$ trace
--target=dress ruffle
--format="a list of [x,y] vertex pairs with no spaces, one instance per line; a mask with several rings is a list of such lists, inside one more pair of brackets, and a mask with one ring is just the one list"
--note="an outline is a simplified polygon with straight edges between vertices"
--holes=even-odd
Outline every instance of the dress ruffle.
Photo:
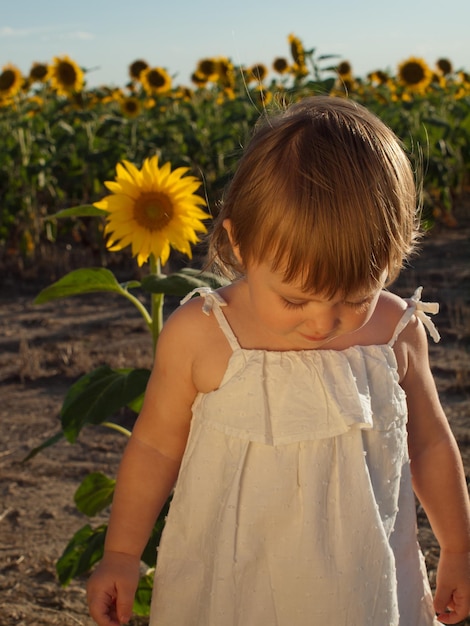
[[[203,416],[206,427],[219,430],[229,435],[269,445],[279,445],[305,440],[321,439],[340,435],[352,428],[388,430],[406,419],[406,396],[397,383],[396,361],[393,351],[389,346],[356,346],[340,352],[329,350],[298,352],[276,352],[240,349],[232,354],[225,376],[218,390],[197,397],[194,407],[195,414]],[[240,414],[238,407],[240,389],[249,400],[250,411]],[[222,407],[218,395],[222,389],[227,402]],[[271,372],[268,378],[261,374],[266,371]]]

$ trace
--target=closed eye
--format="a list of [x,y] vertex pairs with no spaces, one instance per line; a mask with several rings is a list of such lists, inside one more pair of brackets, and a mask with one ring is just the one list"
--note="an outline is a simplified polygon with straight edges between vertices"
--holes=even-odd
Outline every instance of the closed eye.
[[362,312],[366,310],[367,310],[373,299],[368,297],[358,302],[351,302],[345,301],[344,304],[348,307],[355,309],[358,312]]
[[295,302],[282,298],[282,301],[285,308],[290,309],[302,310],[308,303],[307,301],[303,301]]

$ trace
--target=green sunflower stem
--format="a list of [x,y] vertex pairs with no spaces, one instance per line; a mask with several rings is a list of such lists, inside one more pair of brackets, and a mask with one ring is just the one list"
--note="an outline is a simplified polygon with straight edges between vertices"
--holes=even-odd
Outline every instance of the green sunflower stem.
[[102,422],[101,425],[106,427],[117,431],[129,438],[130,438],[131,434],[131,431],[119,425],[112,422]]
[[[151,296],[151,306],[152,328],[153,349],[155,355],[156,346],[160,332],[163,326],[163,315],[164,293],[153,293]],[[159,275],[161,272],[161,268],[160,259],[155,259],[154,255],[150,255],[150,270],[152,274]]]
[[145,307],[140,301],[140,300],[130,293],[125,289],[121,290],[122,295],[135,305],[138,310],[141,314],[150,330],[152,331],[153,324],[151,316]]

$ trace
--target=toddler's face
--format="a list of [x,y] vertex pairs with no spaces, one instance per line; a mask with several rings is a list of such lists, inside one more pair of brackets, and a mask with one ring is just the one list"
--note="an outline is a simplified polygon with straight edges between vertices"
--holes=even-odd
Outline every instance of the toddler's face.
[[336,338],[356,331],[366,324],[374,312],[380,292],[380,287],[369,293],[359,293],[346,299],[339,297],[328,298],[321,294],[307,293],[298,285],[284,282],[282,272],[273,271],[268,263],[252,264],[246,269],[245,279],[249,288],[250,300],[257,322],[281,341],[283,345],[292,349],[314,349],[323,347]]

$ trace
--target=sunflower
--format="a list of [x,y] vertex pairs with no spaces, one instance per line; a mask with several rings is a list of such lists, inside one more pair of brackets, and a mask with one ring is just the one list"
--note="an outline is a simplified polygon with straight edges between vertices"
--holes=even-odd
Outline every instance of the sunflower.
[[11,97],[7,96],[3,96],[0,92],[0,109],[3,109],[8,108],[14,105],[14,101]]
[[99,103],[103,104],[107,104],[116,102],[120,105],[122,100],[125,96],[121,88],[112,88],[105,85],[97,94],[97,99]]
[[29,97],[26,103],[26,117],[33,117],[42,111],[44,106],[44,102],[43,98],[37,95],[32,95],[34,96]]
[[84,73],[76,63],[66,55],[62,57],[54,57],[52,63],[49,67],[49,72],[48,77],[53,88],[60,95],[69,96],[74,93],[79,92],[83,89],[84,83]]
[[331,95],[342,96],[348,96],[352,92],[357,91],[357,82],[350,76],[345,75],[338,78],[334,85]]
[[425,61],[422,58],[411,57],[410,58],[401,63],[398,68],[398,74],[399,82],[408,88],[417,91],[422,91],[429,85],[432,80],[432,72]]
[[343,61],[341,62],[340,62],[336,69],[337,72],[339,76],[345,76],[350,77],[352,74],[352,68],[351,64],[347,61]]
[[151,95],[164,93],[170,90],[172,85],[171,78],[164,68],[158,67],[148,68],[142,71],[140,75],[140,79],[143,87],[147,94]]
[[206,82],[212,82],[217,80],[219,75],[220,63],[218,59],[212,58],[204,58],[199,61],[195,70],[195,74],[199,76],[203,76],[206,78]]
[[221,85],[226,89],[235,89],[235,72],[233,64],[230,60],[224,57],[217,58],[217,68],[218,80]]
[[307,76],[309,72],[306,65],[305,58],[305,50],[301,41],[299,38],[292,34],[288,35],[288,40],[290,47],[291,54],[294,61],[293,65],[290,68],[290,72],[298,79]]
[[125,116],[129,118],[133,118],[137,117],[140,113],[141,109],[141,103],[136,97],[132,96],[121,98],[120,103],[120,107],[121,111]]
[[255,101],[260,105],[264,107],[271,103],[273,97],[272,92],[268,90],[261,85],[259,85],[251,92],[254,97]]
[[216,100],[217,104],[220,105],[227,101],[231,101],[235,100],[236,97],[235,92],[231,87],[226,87],[222,90],[220,90]]
[[379,85],[385,85],[389,82],[390,78],[390,77],[387,72],[386,72],[382,70],[376,70],[370,73],[366,76],[371,83]]
[[287,60],[283,57],[278,57],[274,59],[272,66],[274,71],[282,75],[283,74],[287,73],[289,70],[289,64]]
[[191,76],[191,81],[198,87],[203,87],[207,84],[208,80],[207,76],[204,75],[196,71]]
[[129,69],[129,75],[132,80],[140,80],[141,73],[149,67],[148,63],[141,59],[139,59],[130,64]]
[[29,78],[31,82],[38,82],[42,83],[46,82],[48,76],[49,70],[48,65],[44,63],[34,62],[30,69]]
[[268,71],[264,64],[259,63],[254,65],[249,68],[248,73],[249,77],[258,82],[262,82],[266,78]]
[[183,86],[179,86],[175,91],[173,94],[173,98],[176,100],[180,100],[185,102],[189,102],[192,100],[193,94],[193,90],[188,87]]
[[453,73],[453,67],[451,61],[445,58],[441,58],[437,60],[436,65],[440,73],[445,76],[449,75]]
[[152,254],[163,265],[169,260],[170,246],[192,258],[191,245],[199,241],[195,231],[206,232],[206,228],[201,221],[211,217],[199,207],[206,205],[205,199],[195,193],[201,184],[194,176],[184,176],[189,168],[178,168],[173,171],[169,162],[159,168],[157,155],[145,160],[140,170],[128,161],[124,161],[116,166],[116,174],[115,181],[109,181],[104,184],[112,193],[94,205],[107,212],[105,233],[108,237],[107,248],[112,251],[120,250],[131,244],[133,256],[137,257],[138,266],[142,266]]
[[303,65],[305,61],[305,51],[302,43],[300,39],[291,33],[288,37],[288,40],[292,57],[295,63],[299,65]]
[[309,71],[305,63],[300,64],[298,63],[293,63],[290,67],[290,73],[295,76],[296,79],[298,79],[306,77],[309,73]]
[[23,77],[20,70],[15,66],[11,64],[7,64],[2,69],[0,76],[0,97],[7,99],[17,94],[21,90],[23,83]]

